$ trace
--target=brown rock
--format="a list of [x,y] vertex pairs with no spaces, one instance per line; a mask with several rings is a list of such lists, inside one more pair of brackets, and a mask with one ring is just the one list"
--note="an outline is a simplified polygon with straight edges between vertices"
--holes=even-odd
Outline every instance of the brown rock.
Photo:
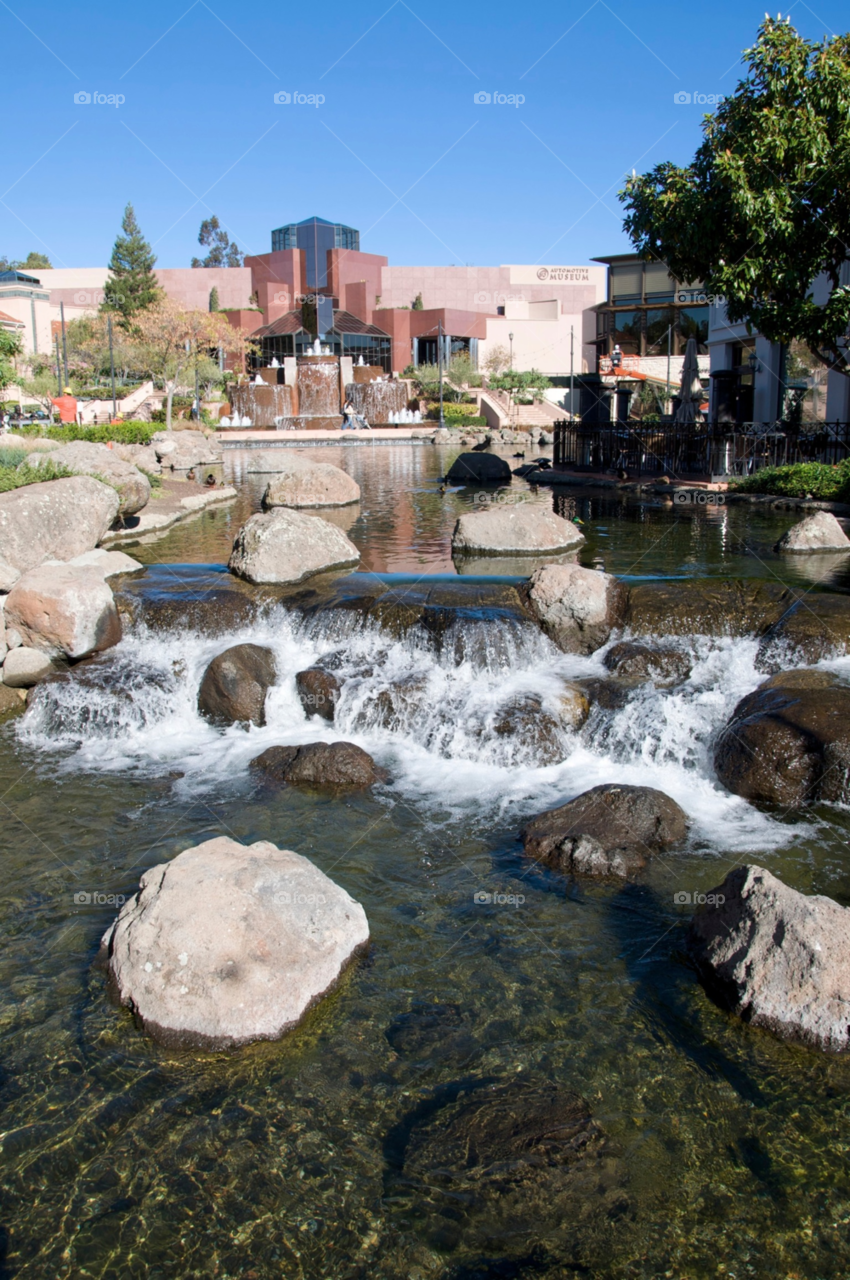
[[278,746],[270,748],[250,762],[250,768],[271,783],[334,789],[362,789],[387,778],[386,772],[378,767],[370,755],[354,744],[345,742],[327,743],[316,742],[299,746]]
[[224,726],[234,722],[249,722],[259,725],[265,725],[265,701],[268,690],[276,679],[276,667],[273,654],[266,648],[251,643],[234,646],[216,657],[209,665],[202,680],[198,697],[198,709],[204,717],[215,724]]
[[306,715],[317,715],[329,721],[333,721],[335,706],[339,698],[342,686],[338,678],[331,672],[318,665],[295,674],[296,690]]
[[748,581],[717,579],[672,580],[639,584],[630,588],[625,623],[638,635],[670,636],[689,636],[697,634],[738,636],[763,634],[779,620],[800,594],[779,584]]
[[613,645],[604,658],[604,665],[615,674],[617,678],[628,682],[641,683],[651,682],[658,687],[666,687],[682,682],[690,675],[691,662],[687,655],[675,649],[650,647],[633,642],[624,641]]
[[25,645],[50,655],[78,659],[113,646],[121,640],[122,629],[112,592],[99,568],[64,564],[44,564],[24,574],[15,585],[5,601],[6,624],[19,632]]

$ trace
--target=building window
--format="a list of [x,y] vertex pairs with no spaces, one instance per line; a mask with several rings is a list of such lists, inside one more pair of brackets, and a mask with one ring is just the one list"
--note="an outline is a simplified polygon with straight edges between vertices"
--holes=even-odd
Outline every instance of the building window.
[[613,335],[613,342],[619,345],[624,354],[641,355],[641,312],[637,311],[611,312],[614,326]]
[[707,349],[709,319],[707,306],[699,307],[679,308],[678,316],[680,333],[683,343],[692,337],[696,339],[698,353],[705,353]]
[[634,302],[638,303],[642,301],[643,264],[638,262],[611,267],[611,300],[617,305]]
[[677,344],[676,313],[672,307],[663,309],[647,309],[646,314],[646,340],[645,355],[650,356],[666,355],[668,346],[668,328],[672,329],[670,336],[670,348],[671,354],[676,354]]

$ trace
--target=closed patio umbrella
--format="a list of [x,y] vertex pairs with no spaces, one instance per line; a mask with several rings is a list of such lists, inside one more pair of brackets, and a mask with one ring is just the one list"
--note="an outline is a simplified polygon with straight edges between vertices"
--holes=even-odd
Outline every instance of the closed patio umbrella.
[[694,425],[704,393],[700,381],[696,339],[688,338],[682,372],[680,400],[674,419],[676,425]]

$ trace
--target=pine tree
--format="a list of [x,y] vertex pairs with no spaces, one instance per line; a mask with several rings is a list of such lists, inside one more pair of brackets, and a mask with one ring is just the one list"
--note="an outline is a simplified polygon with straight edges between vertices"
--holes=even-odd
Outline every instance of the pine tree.
[[212,313],[220,310],[219,294],[217,289],[214,285],[210,291],[209,300],[209,311]]
[[162,294],[153,269],[156,259],[149,244],[144,238],[139,228],[132,204],[127,204],[122,221],[122,234],[116,238],[109,266],[110,273],[106,286],[105,310],[120,313],[122,327],[128,328],[135,314],[151,306]]

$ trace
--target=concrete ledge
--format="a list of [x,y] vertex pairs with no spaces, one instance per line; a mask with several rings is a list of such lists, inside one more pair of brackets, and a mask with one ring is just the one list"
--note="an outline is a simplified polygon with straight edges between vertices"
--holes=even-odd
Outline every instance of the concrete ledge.
[[102,540],[102,545],[111,545],[127,541],[135,541],[147,534],[163,532],[182,520],[196,514],[217,503],[230,501],[238,496],[235,488],[229,486],[176,499],[170,496],[165,499],[153,499],[137,516],[127,517],[123,528],[110,530]]

